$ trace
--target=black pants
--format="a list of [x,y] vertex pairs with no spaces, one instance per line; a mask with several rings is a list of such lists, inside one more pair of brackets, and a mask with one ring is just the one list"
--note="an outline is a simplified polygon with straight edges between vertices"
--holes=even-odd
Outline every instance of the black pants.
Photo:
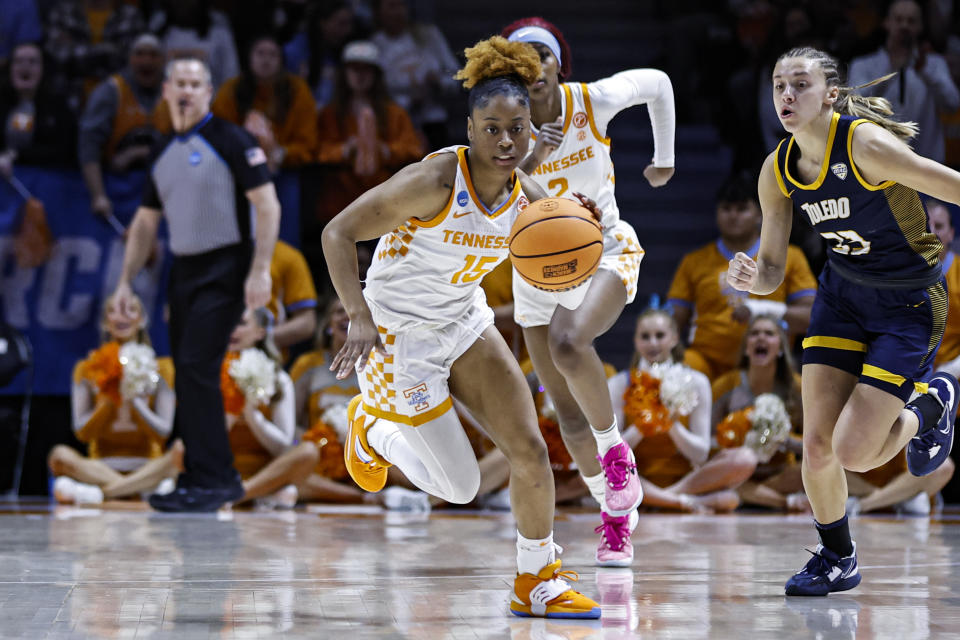
[[210,488],[229,486],[237,481],[227,434],[220,380],[221,365],[227,351],[230,335],[240,320],[244,309],[244,283],[252,259],[252,248],[248,243],[223,248],[194,256],[179,256],[175,258],[170,276],[168,293],[170,344],[175,367],[175,388],[177,403],[175,418],[175,433],[181,437],[185,446],[185,473],[181,483]]

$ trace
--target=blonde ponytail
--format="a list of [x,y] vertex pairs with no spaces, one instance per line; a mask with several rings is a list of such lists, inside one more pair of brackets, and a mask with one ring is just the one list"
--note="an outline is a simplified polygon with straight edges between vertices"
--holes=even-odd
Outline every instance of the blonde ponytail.
[[894,72],[855,87],[839,87],[840,95],[834,106],[834,110],[839,113],[869,120],[886,129],[905,142],[917,136],[919,132],[918,124],[910,121],[906,122],[897,121],[891,117],[894,113],[891,103],[883,97],[865,96],[854,92],[886,81],[894,77],[899,72]]
[[895,76],[896,72],[880,77],[852,88],[841,86],[838,60],[826,52],[810,47],[797,47],[781,55],[777,62],[787,58],[803,58],[815,61],[823,72],[827,87],[836,86],[839,90],[839,96],[833,107],[835,112],[868,120],[886,129],[905,142],[916,136],[920,130],[916,122],[901,122],[892,118],[893,108],[889,101],[881,97],[866,97],[854,92],[886,81]]

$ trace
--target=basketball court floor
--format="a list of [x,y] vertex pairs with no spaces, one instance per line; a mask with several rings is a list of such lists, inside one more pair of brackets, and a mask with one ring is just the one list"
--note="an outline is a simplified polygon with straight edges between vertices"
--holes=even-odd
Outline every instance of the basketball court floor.
[[235,511],[213,515],[161,515],[139,504],[113,503],[100,510],[21,502],[0,504],[0,638],[310,638],[314,639],[419,638],[542,640],[632,638],[777,638],[960,638],[960,514],[927,518],[859,517],[853,524],[864,581],[856,590],[823,598],[784,598],[783,581],[806,560],[815,540],[809,517],[743,514],[720,516],[644,514],[634,535],[636,558],[633,570],[593,568],[595,515],[582,511],[559,511],[555,537],[564,547],[564,566],[580,572],[579,587],[602,603],[603,619],[589,622],[520,619],[506,612],[515,560],[515,525],[507,513],[443,510],[427,516],[391,513],[365,508],[327,508],[280,512]]

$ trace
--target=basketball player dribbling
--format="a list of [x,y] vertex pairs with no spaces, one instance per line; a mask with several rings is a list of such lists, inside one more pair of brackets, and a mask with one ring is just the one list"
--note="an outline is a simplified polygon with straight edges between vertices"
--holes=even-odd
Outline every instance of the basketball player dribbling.
[[573,190],[595,195],[603,212],[604,252],[598,271],[588,282],[570,291],[558,293],[538,290],[515,275],[513,282],[515,320],[521,327],[537,375],[554,402],[562,437],[592,495],[601,504],[601,536],[595,559],[600,566],[629,566],[634,558],[630,535],[637,522],[636,509],[643,497],[632,450],[622,439],[613,411],[602,363],[593,346],[594,339],[607,332],[636,294],[638,272],[643,253],[632,226],[621,220],[614,196],[614,173],[606,127],[615,114],[633,105],[647,103],[654,133],[654,159],[642,173],[652,187],[665,185],[674,173],[674,108],[672,86],[667,74],[655,69],[632,69],[590,84],[559,82],[570,74],[570,50],[560,30],[542,18],[524,18],[506,27],[501,34],[513,41],[530,42],[539,53],[543,72],[529,85],[534,149],[519,166],[553,196],[568,197]]
[[[419,488],[452,503],[467,503],[476,495],[480,480],[479,466],[450,400],[453,393],[480,422],[511,465],[511,503],[517,523],[517,570],[510,608],[516,616],[598,618],[600,605],[572,589],[566,580],[577,575],[562,569],[553,540],[554,486],[545,445],[539,432],[533,401],[517,361],[493,324],[494,317],[479,286],[480,279],[506,257],[511,226],[521,208],[547,194],[516,167],[527,153],[530,131],[528,85],[540,74],[539,58],[531,46],[494,37],[466,50],[467,65],[457,74],[469,90],[467,130],[470,146],[445,148],[406,168],[356,200],[328,224],[323,233],[323,246],[332,282],[351,320],[347,340],[330,367],[342,378],[356,368],[362,393],[349,403],[350,433],[344,448],[348,471],[362,489],[376,492],[384,486],[388,467],[395,464]],[[355,242],[381,236],[363,291],[358,276]],[[600,217],[596,204],[584,197],[584,204]]]
[[773,70],[773,101],[783,127],[790,135],[766,158],[758,182],[763,221],[757,262],[741,252],[731,259],[726,281],[738,290],[764,294],[775,290],[782,280],[795,207],[830,244],[803,345],[802,394],[804,420],[802,473],[820,541],[806,565],[786,582],[786,595],[819,596],[856,587],[862,581],[844,507],[848,496],[844,469],[862,473],[886,463],[906,446],[908,467],[915,476],[928,475],[943,463],[952,448],[958,387],[956,379],[946,372],[930,376],[947,318],[947,289],[939,262],[940,242],[927,228],[927,215],[917,191],[960,204],[960,173],[913,152],[904,142],[917,134],[916,123],[894,121],[890,103],[881,97],[866,98],[841,85],[837,60],[822,51],[804,46],[784,53]]

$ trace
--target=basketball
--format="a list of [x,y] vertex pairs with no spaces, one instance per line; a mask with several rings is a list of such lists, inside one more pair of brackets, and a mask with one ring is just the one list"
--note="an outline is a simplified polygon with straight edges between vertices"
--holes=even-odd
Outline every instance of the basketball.
[[564,198],[545,198],[532,203],[519,214],[512,227],[509,244],[511,262],[524,281],[537,288],[550,291],[560,291],[573,288],[581,284],[596,271],[603,253],[602,227],[590,210],[575,201]]

